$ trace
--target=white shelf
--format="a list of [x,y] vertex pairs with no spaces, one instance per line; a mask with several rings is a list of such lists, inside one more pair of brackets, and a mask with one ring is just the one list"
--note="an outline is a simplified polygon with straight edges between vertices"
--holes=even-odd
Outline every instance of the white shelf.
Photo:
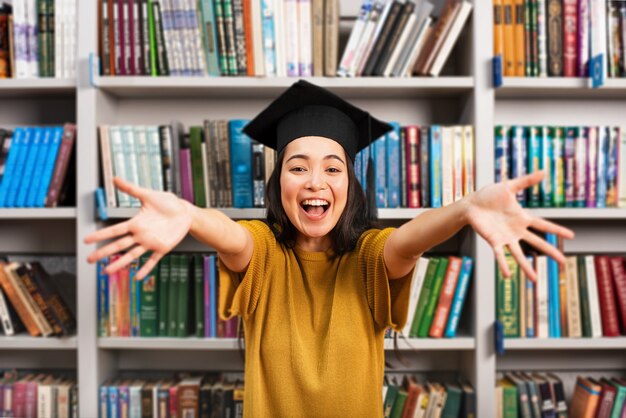
[[626,220],[626,208],[540,208],[536,209],[528,209],[532,215],[552,219],[571,219],[594,220]]
[[[152,338],[104,337],[98,339],[98,347],[107,349],[144,350],[239,350],[237,339],[218,338],[208,339],[191,337],[185,338],[166,338],[162,337]],[[475,342],[474,338],[464,337],[463,338],[447,339],[412,339],[404,340],[398,339],[398,348],[401,350],[471,350],[475,348]],[[385,339],[385,350],[393,350],[393,339]]]
[[541,339],[532,338],[522,339],[505,339],[504,344],[505,350],[571,350],[611,350],[615,349],[620,350],[626,350],[626,337],[616,337],[612,338],[563,338]]
[[[259,208],[249,208],[245,209],[231,208],[216,208],[220,211],[232,219],[265,219],[265,209]],[[111,219],[127,219],[132,217],[138,213],[139,209],[137,208],[111,208],[107,210],[108,217]]]
[[66,208],[0,208],[0,220],[5,219],[76,219],[76,208],[72,207]]
[[[216,97],[274,98],[299,79],[297,78],[216,77],[148,77],[144,76],[128,77],[117,76],[109,77],[94,77],[94,83],[99,89],[117,97],[139,98],[148,97]],[[418,78],[393,78],[371,77],[349,78],[316,77],[305,79],[347,97],[408,97],[453,96],[472,93],[474,85],[474,77],[456,77]]]
[[3,97],[10,96],[34,96],[44,94],[67,95],[76,93],[76,81],[72,79],[38,78],[30,79],[0,79],[0,93]]
[[63,338],[52,337],[48,338],[40,337],[33,337],[25,335],[23,336],[4,336],[0,337],[0,350],[6,349],[15,350],[37,350],[41,349],[50,350],[75,350],[77,347],[77,339],[75,336]]
[[588,99],[611,98],[626,98],[626,79],[606,79],[604,85],[598,88],[592,88],[590,78],[533,77],[504,77],[502,86],[495,89],[496,99],[523,98],[529,98],[533,99],[542,98],[565,98]]

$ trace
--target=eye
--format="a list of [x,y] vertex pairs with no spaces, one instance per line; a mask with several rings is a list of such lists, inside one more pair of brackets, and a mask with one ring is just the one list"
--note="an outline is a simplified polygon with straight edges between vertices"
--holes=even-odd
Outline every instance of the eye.
[[288,170],[291,172],[303,172],[306,170],[302,167],[296,166],[297,167],[293,167]]
[[339,173],[342,171],[334,167],[331,167],[327,169],[328,172],[335,173]]

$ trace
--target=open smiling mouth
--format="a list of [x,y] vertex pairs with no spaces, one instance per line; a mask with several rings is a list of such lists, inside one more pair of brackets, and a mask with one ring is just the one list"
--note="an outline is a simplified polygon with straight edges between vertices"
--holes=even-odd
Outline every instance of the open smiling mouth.
[[301,207],[310,215],[315,216],[319,216],[325,213],[328,209],[330,205],[329,202],[321,199],[308,199],[310,200],[305,200],[301,202]]

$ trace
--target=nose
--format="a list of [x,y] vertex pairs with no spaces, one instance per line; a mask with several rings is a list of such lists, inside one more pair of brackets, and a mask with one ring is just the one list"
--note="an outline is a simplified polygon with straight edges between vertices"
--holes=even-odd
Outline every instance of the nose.
[[308,189],[315,191],[324,190],[328,187],[326,181],[324,180],[322,175],[314,173],[312,173],[308,181],[305,186]]

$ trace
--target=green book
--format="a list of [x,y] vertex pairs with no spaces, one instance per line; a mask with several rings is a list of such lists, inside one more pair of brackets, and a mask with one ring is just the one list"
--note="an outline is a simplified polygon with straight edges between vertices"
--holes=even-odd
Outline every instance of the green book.
[[191,159],[192,181],[195,205],[199,207],[207,207],[206,201],[205,184],[205,179],[203,167],[203,149],[202,145],[204,142],[202,126],[192,126],[190,129],[190,147]]
[[440,418],[458,418],[461,406],[463,392],[461,388],[458,384],[453,383],[444,385],[447,393],[445,404]]
[[157,298],[158,276],[156,270],[154,270],[140,282],[140,298],[141,302],[140,321],[140,336],[145,337],[153,337],[157,336]]
[[515,385],[506,379],[501,379],[498,383],[502,388],[502,396],[503,414],[503,418],[518,418],[518,398],[517,389]]
[[399,390],[398,385],[394,382],[393,384],[390,380],[388,387],[385,397],[383,405],[384,411],[384,418],[390,418],[391,416],[392,410],[396,400]]
[[623,379],[619,380],[619,379],[614,378],[609,381],[612,386],[614,386],[617,390],[613,408],[611,413],[610,418],[619,418],[624,415],[623,411],[626,401],[626,381]]
[[135,277],[140,268],[148,258],[147,256],[142,256],[139,261],[135,260],[129,264],[129,304],[130,316],[131,336],[136,336],[140,335],[139,331],[140,325],[141,306],[140,301],[140,294],[139,290],[140,286],[140,282],[135,279]]
[[177,327],[178,323],[177,314],[177,305],[179,288],[180,274],[179,274],[181,259],[179,254],[172,254],[170,260],[170,278],[168,300],[168,318],[167,335],[174,338],[177,334]]
[[179,270],[179,286],[178,297],[176,306],[177,312],[177,320],[178,324],[177,329],[176,336],[180,337],[184,337],[188,336],[189,330],[188,322],[189,316],[189,304],[190,300],[189,296],[190,282],[190,268],[189,270],[190,259],[189,255],[183,254],[180,259]]
[[506,259],[511,275],[510,279],[505,278],[500,269],[497,266],[496,283],[496,302],[497,320],[501,322],[503,326],[503,337],[520,337],[520,322],[519,318],[520,312],[519,306],[520,302],[519,297],[519,269],[517,263],[511,255],[507,253]]
[[203,257],[200,253],[193,256],[194,272],[194,302],[195,312],[194,316],[195,324],[195,335],[200,338],[204,337],[204,272]]
[[[540,128],[536,126],[530,126],[528,130],[527,149],[528,160],[527,171],[529,174],[540,170],[541,147]],[[528,189],[528,195],[527,206],[531,208],[536,208],[540,206],[541,201],[540,188],[540,184],[536,184]]]
[[581,312],[582,334],[583,337],[592,338],[591,319],[589,296],[589,292],[587,284],[587,276],[584,256],[577,256],[578,279],[579,289],[579,300]]
[[431,290],[427,303],[423,317],[420,323],[418,334],[419,338],[424,338],[428,337],[429,330],[433,319],[439,297],[449,262],[448,258],[441,258],[436,271]]
[[412,338],[417,338],[418,336],[420,322],[423,317],[430,294],[432,290],[432,286],[437,269],[440,262],[441,258],[432,257],[429,262],[420,294],[413,319],[409,335]]
[[170,255],[165,255],[161,260],[159,264],[159,275],[158,300],[159,304],[158,315],[158,336],[168,336],[168,324],[169,316],[168,307],[170,288]]
[[157,62],[157,58],[156,33],[155,21],[153,4],[155,0],[147,0],[148,4],[148,17],[149,33],[150,41],[149,39],[150,49],[150,57],[151,76],[158,76],[157,68],[158,68]]
[[405,390],[399,389],[391,413],[390,418],[402,418],[403,413],[408,394]]
[[565,173],[564,150],[565,140],[564,129],[561,127],[551,127],[551,134],[553,142],[553,147],[552,186],[554,207],[565,207]]

